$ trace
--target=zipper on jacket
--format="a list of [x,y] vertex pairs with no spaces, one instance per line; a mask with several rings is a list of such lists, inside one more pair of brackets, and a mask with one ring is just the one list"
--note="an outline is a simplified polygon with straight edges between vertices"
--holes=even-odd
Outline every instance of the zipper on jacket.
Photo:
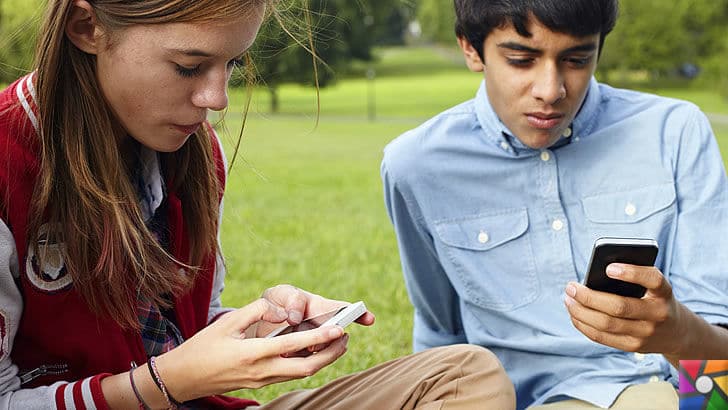
[[63,373],[68,372],[69,364],[51,364],[49,365],[42,365],[34,369],[24,372],[19,375],[20,381],[21,386],[39,377],[49,375],[59,375]]

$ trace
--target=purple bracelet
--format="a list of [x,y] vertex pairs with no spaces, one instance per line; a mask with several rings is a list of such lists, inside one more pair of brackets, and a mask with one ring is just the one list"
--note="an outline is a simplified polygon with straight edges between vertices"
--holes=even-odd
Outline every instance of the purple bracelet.
[[136,362],[131,362],[131,367],[129,373],[129,377],[131,386],[134,394],[137,400],[139,405],[139,409],[148,410],[152,410],[146,403],[137,388],[134,381],[133,374],[137,367]]

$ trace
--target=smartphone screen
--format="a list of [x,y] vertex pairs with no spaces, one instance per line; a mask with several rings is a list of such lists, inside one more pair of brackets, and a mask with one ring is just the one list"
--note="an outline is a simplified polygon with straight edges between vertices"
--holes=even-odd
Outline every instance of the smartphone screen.
[[585,279],[585,285],[592,289],[624,296],[640,298],[646,293],[646,289],[640,285],[611,278],[606,275],[606,267],[612,263],[622,263],[641,266],[654,266],[658,251],[657,243],[650,239],[628,238],[600,238],[595,242],[588,270]]
[[265,336],[267,338],[295,332],[314,329],[319,327],[324,323],[333,317],[339,312],[346,308],[348,306],[343,306],[332,310],[309,318],[296,325],[285,326],[277,329]]

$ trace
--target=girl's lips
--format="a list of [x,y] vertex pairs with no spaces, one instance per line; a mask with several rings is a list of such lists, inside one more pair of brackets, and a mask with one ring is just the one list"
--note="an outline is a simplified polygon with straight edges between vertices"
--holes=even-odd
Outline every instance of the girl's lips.
[[558,116],[544,117],[538,116],[531,114],[526,115],[529,125],[538,129],[551,129],[557,126],[562,122],[563,116]]
[[200,128],[201,124],[202,123],[196,123],[198,124],[188,125],[179,125],[175,124],[172,126],[178,130],[187,135],[193,134],[194,133]]

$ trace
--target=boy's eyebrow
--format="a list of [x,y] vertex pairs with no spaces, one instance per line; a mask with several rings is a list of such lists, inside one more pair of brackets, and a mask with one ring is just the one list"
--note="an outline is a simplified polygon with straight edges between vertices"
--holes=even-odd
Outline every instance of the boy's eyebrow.
[[538,54],[542,53],[542,50],[537,49],[529,47],[519,43],[508,41],[510,42],[506,42],[498,43],[497,47],[511,50],[516,51],[520,51],[532,53],[538,53]]
[[[526,46],[522,44],[516,42],[508,41],[509,42],[498,43],[496,47],[508,49],[510,50],[526,52],[536,54],[542,54],[543,50],[538,49]],[[559,54],[567,54],[575,52],[586,52],[593,51],[597,49],[597,44],[594,42],[590,42],[578,45],[564,50]]]

